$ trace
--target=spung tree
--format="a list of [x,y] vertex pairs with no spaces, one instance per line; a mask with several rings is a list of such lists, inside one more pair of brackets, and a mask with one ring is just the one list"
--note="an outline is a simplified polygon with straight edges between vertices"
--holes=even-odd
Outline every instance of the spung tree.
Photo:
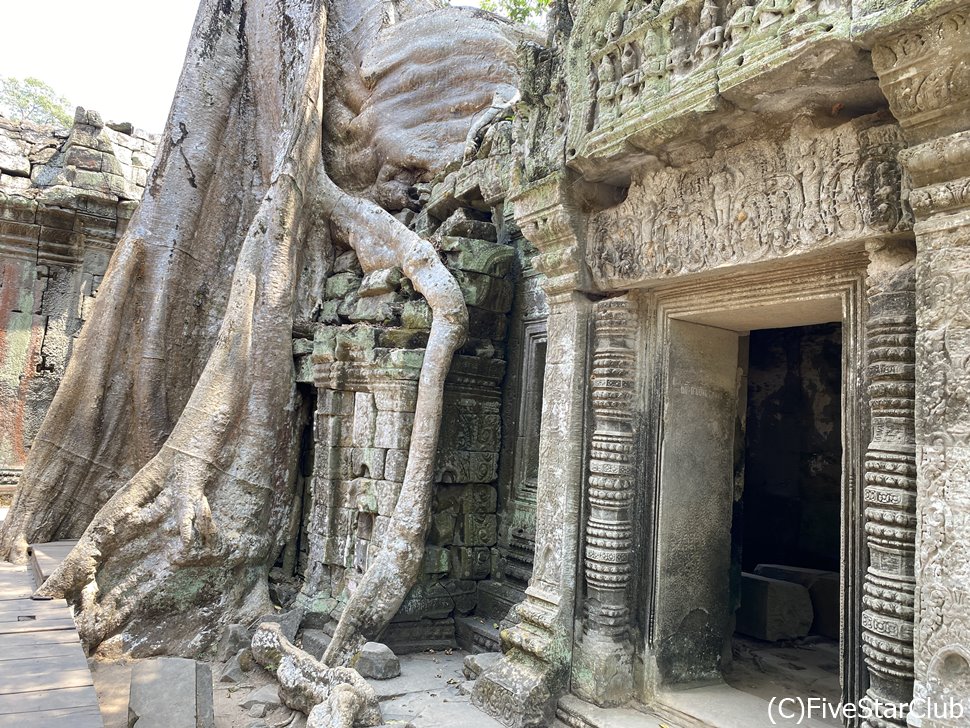
[[251,621],[270,610],[267,575],[281,548],[295,493],[301,410],[292,354],[292,325],[310,316],[333,264],[335,244],[353,246],[365,271],[399,266],[430,305],[434,317],[421,372],[406,473],[384,549],[373,561],[344,610],[326,658],[331,666],[346,661],[357,643],[384,628],[417,578],[428,529],[444,380],[454,352],[466,335],[467,313],[460,290],[432,246],[390,214],[411,203],[408,191],[462,157],[467,130],[500,88],[515,85],[516,32],[509,25],[468,11],[420,1],[391,6],[375,0],[202,0],[164,136],[140,206],[119,243],[57,394],[36,438],[0,538],[0,557],[23,559],[27,543],[81,537],[75,549],[40,589],[40,594],[66,597],[77,606],[77,626],[88,649],[113,646],[136,655],[163,653],[197,655],[212,645],[226,624]]

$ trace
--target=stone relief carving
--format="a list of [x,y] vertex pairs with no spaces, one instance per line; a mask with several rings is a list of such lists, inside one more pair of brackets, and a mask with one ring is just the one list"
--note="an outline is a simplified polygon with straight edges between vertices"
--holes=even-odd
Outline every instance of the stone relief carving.
[[839,0],[632,0],[604,13],[592,3],[586,8],[588,31],[581,36],[589,40],[589,47],[581,48],[577,56],[589,60],[587,89],[577,89],[579,98],[585,96],[590,111],[578,115],[586,124],[585,132],[609,126],[625,115],[636,116],[647,112],[648,105],[654,110],[677,105],[670,100],[675,87],[703,86],[714,84],[718,62],[721,57],[733,67],[742,64],[744,52],[783,36],[801,36],[832,27],[831,15],[845,12],[846,3]]
[[947,14],[919,31],[896,36],[872,48],[873,64],[880,77],[880,83],[888,99],[893,113],[906,128],[932,126],[940,123],[939,112],[958,101],[965,107],[970,96],[970,75],[967,71],[965,56],[956,55],[960,60],[953,63],[939,55],[940,45],[958,49],[970,46],[970,12],[963,10]]
[[913,645],[915,605],[916,475],[915,416],[915,267],[911,259],[915,252],[909,245],[870,245],[870,274],[868,278],[869,317],[866,325],[872,437],[865,459],[865,530],[871,563],[865,575],[862,622],[863,651],[870,676],[869,696],[875,705],[892,706],[878,723],[865,723],[866,728],[873,725],[904,725],[913,687]]
[[574,670],[573,688],[576,693],[600,705],[619,705],[629,699],[632,689],[633,659],[628,588],[632,573],[634,453],[634,383],[636,366],[637,307],[626,297],[616,297],[597,303],[593,312],[595,338],[592,363],[591,392],[594,426],[591,440],[587,494],[589,510],[585,526],[584,580],[586,592],[582,650],[577,659],[580,667]]
[[903,143],[897,126],[862,121],[827,130],[816,129],[807,117],[797,120],[787,140],[755,140],[678,168],[668,167],[646,173],[632,185],[626,201],[591,218],[586,258],[596,284],[603,290],[618,290],[640,281],[787,255],[815,247],[903,229],[910,225],[900,200],[901,172],[895,156]]

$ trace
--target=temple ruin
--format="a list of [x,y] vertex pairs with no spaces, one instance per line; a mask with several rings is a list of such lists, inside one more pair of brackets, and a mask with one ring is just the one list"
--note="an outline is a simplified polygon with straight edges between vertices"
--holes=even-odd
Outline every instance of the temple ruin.
[[[431,246],[467,309],[467,335],[446,364],[421,566],[389,623],[360,631],[400,655],[450,650],[494,655],[468,674],[470,704],[507,727],[715,726],[767,726],[772,695],[868,707],[857,715],[815,716],[821,725],[939,728],[970,725],[970,22],[970,3],[949,0],[554,0],[543,33],[497,21],[484,11],[371,1],[358,10],[334,0],[327,33],[342,74],[365,42],[344,43],[343,28],[374,27],[374,50],[361,53],[362,85],[323,95],[322,128],[291,144],[324,149],[326,173],[342,191],[305,225],[330,214],[319,265],[308,257],[293,279],[292,378],[269,406],[294,427],[270,449],[224,467],[257,493],[257,460],[273,462],[281,488],[265,506],[246,500],[244,521],[272,536],[253,546],[234,574],[266,584],[283,627],[260,627],[253,648],[262,665],[292,659],[312,684],[315,667],[292,642],[336,672],[361,645],[336,646],[355,595],[382,556],[401,548],[399,496],[414,485],[408,462],[426,438],[422,400],[438,314],[401,263],[373,262],[359,241],[381,238],[371,227],[341,229],[358,197]],[[0,122],[0,487],[12,492],[93,302],[109,309],[101,279],[155,170],[178,168],[179,99],[161,139],[80,110],[69,131]],[[138,406],[156,406],[149,391],[112,427],[142,427],[144,453],[113,459],[111,444],[89,450],[103,474],[35,465],[37,476],[13,500],[3,547],[16,556],[11,517],[27,513],[25,489],[65,480],[47,515],[21,517],[23,544],[93,537],[89,523],[178,431],[181,408],[200,407],[187,389],[140,422]],[[120,583],[121,566],[108,562],[88,581],[64,581],[84,641],[138,656],[210,657],[247,613],[247,598],[219,602],[207,589],[230,591],[229,581],[188,577],[179,586],[212,607],[205,628],[137,608],[111,628],[85,611],[107,608],[91,588]],[[394,79],[396,64],[426,52],[446,64],[456,21],[495,58],[461,102],[461,124],[420,117],[442,91]],[[222,312],[234,309],[229,287],[200,273],[180,295],[178,326],[208,326],[209,337],[178,361],[176,324],[139,354],[172,361],[165,383],[201,380]],[[257,205],[224,181],[219,189],[249,227]],[[236,251],[227,246],[201,257],[231,279]],[[283,702],[306,713],[319,703],[300,682]],[[233,509],[205,487],[217,529]],[[379,125],[397,113],[416,138],[399,138]],[[208,173],[222,181],[244,168],[222,157]],[[77,390],[77,411],[102,393],[89,384]],[[218,559],[197,549],[191,569],[213,569]],[[368,700],[352,723],[377,726]],[[309,199],[315,176],[292,173]],[[98,477],[113,485],[96,492],[78,486]],[[430,99],[426,107],[406,105],[408,93]],[[206,536],[201,510],[187,526]]]

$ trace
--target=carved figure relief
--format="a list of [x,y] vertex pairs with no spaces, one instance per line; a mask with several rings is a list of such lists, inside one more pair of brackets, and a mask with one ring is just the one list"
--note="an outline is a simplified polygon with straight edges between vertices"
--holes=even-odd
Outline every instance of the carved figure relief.
[[596,283],[605,290],[618,290],[640,280],[699,271],[731,264],[781,256],[840,240],[855,240],[877,231],[888,231],[909,225],[900,201],[900,170],[894,156],[903,143],[897,125],[859,121],[826,131],[817,130],[808,119],[797,120],[788,139],[779,145],[775,140],[750,141],[679,168],[665,168],[649,172],[635,182],[623,204],[592,216],[586,257]]

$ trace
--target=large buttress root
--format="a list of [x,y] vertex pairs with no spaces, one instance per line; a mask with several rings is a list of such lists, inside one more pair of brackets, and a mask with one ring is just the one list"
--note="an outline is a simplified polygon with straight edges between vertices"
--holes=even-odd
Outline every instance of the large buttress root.
[[453,356],[467,335],[468,313],[458,284],[442,263],[434,247],[373,203],[346,194],[321,173],[320,190],[323,213],[344,229],[365,271],[399,266],[426,300],[434,315],[420,375],[414,420],[404,481],[388,529],[384,545],[370,565],[345,607],[323,659],[326,664],[345,664],[364,638],[375,636],[389,623],[418,577],[424,553],[425,539],[430,522],[433,493],[433,473],[442,416],[444,385]]
[[265,623],[258,628],[252,640],[253,657],[258,663],[275,674],[280,684],[279,694],[285,705],[308,715],[307,728],[349,728],[381,725],[383,721],[375,691],[354,669],[343,667],[329,667],[293,645],[283,636],[279,624]]

